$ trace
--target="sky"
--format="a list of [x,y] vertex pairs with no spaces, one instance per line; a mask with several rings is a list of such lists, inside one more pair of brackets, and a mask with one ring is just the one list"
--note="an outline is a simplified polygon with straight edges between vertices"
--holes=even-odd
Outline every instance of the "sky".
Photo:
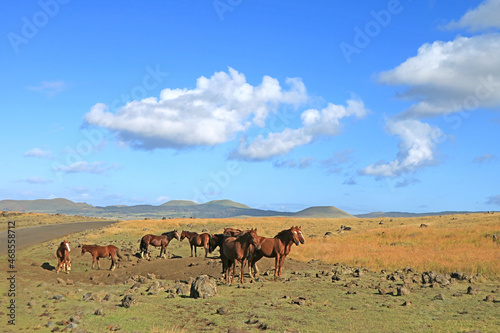
[[149,204],[159,205],[170,200],[192,200],[200,203],[227,198],[256,208],[294,212],[312,206],[334,206],[353,214],[383,211],[430,212],[450,210],[479,211],[500,210],[500,0],[440,1],[383,0],[369,1],[256,1],[234,0],[190,1],[74,1],[67,0],[9,1],[0,2],[0,89],[1,93],[0,198],[21,200],[63,198],[96,206]]

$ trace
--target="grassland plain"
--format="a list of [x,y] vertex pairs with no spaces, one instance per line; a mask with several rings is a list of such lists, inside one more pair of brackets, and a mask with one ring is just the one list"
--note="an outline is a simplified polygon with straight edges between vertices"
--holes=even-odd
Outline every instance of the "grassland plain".
[[0,214],[0,230],[7,230],[8,226],[8,221],[16,221],[16,228],[20,228],[43,225],[50,224],[60,224],[77,222],[88,221],[108,221],[104,218],[94,217],[85,217],[77,215],[72,216],[57,214],[35,213],[29,212],[31,213],[12,212],[2,211]]
[[[122,332],[190,332],[194,331],[235,332],[355,332],[467,332],[471,331],[496,332],[500,326],[500,243],[493,240],[493,234],[500,235],[500,214],[470,214],[412,218],[346,219],[267,218],[229,219],[181,219],[124,221],[105,228],[73,234],[69,240],[73,244],[71,274],[56,274],[52,270],[56,263],[55,250],[60,239],[33,246],[16,254],[16,327],[4,326],[4,332],[33,331],[47,332],[64,329],[72,316],[77,327],[72,331],[91,332],[104,332],[120,328]],[[226,286],[220,279],[220,266],[215,252],[207,258],[191,258],[188,243],[173,240],[168,247],[169,259],[142,260],[136,257],[140,237],[147,233],[159,234],[172,229],[216,233],[229,226],[241,228],[257,227],[259,235],[270,237],[293,225],[300,225],[306,237],[306,244],[294,247],[285,262],[283,279],[273,281],[273,259],[262,259],[259,263],[262,273],[253,283],[247,275],[245,285]],[[114,244],[121,248],[124,258],[114,272],[90,269],[91,257],[78,254],[78,243]],[[201,273],[218,279],[218,296],[206,299],[192,299],[184,292],[179,294],[170,292]],[[452,280],[451,284],[421,283],[422,273],[431,270],[443,274],[461,271],[469,275],[470,280]],[[7,323],[7,309],[10,299],[7,292],[1,292],[1,318]],[[137,303],[129,308],[120,307],[120,301],[126,294],[135,295]],[[148,290],[154,283],[160,286],[159,292],[149,294]],[[399,286],[409,289],[401,296],[395,296]],[[2,290],[8,290],[7,279],[2,279]],[[350,227],[349,231],[339,232],[342,225]],[[107,259],[101,264],[104,269],[110,266]],[[227,314],[217,314],[220,308],[226,309]]]

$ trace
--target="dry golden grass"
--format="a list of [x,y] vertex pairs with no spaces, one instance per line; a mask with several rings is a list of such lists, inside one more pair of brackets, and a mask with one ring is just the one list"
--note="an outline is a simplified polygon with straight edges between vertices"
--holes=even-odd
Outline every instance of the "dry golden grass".
[[60,224],[77,222],[90,221],[103,221],[108,220],[103,218],[90,217],[78,216],[72,216],[57,214],[36,213],[30,212],[26,213],[18,212],[1,212],[0,217],[0,230],[6,230],[8,226],[8,221],[16,221],[16,228],[20,228],[36,226],[50,224]]
[[[303,261],[314,259],[333,264],[339,262],[352,265],[361,265],[374,269],[386,269],[393,270],[409,266],[419,271],[435,270],[441,272],[463,271],[469,273],[482,273],[487,275],[500,277],[500,241],[493,241],[493,234],[500,236],[500,214],[479,214],[469,214],[406,218],[350,219],[335,219],[321,218],[315,219],[275,217],[239,219],[184,219],[124,221],[106,229],[108,235],[119,235],[125,233],[132,236],[139,236],[148,233],[157,234],[174,229],[200,232],[204,229],[211,233],[218,233],[228,226],[244,229],[257,226],[259,235],[272,237],[280,231],[296,225],[301,226],[306,239],[306,244],[293,247],[289,257]],[[352,230],[340,234],[336,232],[342,225],[351,226]],[[324,237],[326,232],[331,232],[330,237]],[[424,223],[428,227],[419,227]]]

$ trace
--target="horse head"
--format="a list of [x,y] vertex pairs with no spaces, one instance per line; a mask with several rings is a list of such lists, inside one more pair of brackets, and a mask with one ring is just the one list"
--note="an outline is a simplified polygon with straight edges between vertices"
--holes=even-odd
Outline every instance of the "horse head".
[[250,244],[254,245],[256,250],[260,250],[261,248],[261,240],[257,234],[257,228],[253,229],[253,228],[249,230],[248,234],[250,238]]
[[298,246],[301,242],[301,241],[299,237],[299,231],[298,227],[293,227],[293,225],[290,229],[290,230],[292,237],[292,241]]
[[177,231],[178,230],[174,230],[174,237],[178,240],[180,241],[181,240],[179,235]]
[[81,248],[82,248],[81,253],[81,255],[84,255],[87,251],[87,249],[85,245],[82,245]]
[[65,247],[69,253],[71,251],[70,249],[69,242],[65,240],[62,242],[61,242],[60,246],[63,247]]
[[303,244],[305,243],[305,239],[301,230],[301,226],[297,226],[299,227],[295,227],[297,228],[298,236],[300,243]]
[[181,241],[188,236],[187,231],[184,231],[184,229],[181,233],[180,239],[179,240]]

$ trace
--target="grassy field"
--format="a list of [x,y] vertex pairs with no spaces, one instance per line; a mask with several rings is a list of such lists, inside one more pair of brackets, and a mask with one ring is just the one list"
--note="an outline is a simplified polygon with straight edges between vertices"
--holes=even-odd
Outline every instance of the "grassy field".
[[[56,274],[40,267],[43,263],[55,265],[55,248],[60,239],[31,247],[17,253],[17,325],[11,332],[34,331],[49,332],[55,327],[63,329],[62,321],[74,316],[81,317],[77,327],[82,332],[105,332],[119,328],[124,332],[190,332],[194,331],[235,332],[465,332],[473,331],[496,332],[500,326],[500,242],[493,240],[493,234],[500,236],[500,213],[409,218],[351,219],[310,219],[286,218],[141,220],[121,222],[100,230],[83,232],[71,236],[73,268],[71,274]],[[229,226],[243,228],[257,227],[259,235],[270,237],[294,225],[301,225],[307,243],[293,248],[285,263],[283,279],[275,281],[265,274],[251,283],[247,276],[245,286],[227,286],[218,278],[218,296],[207,299],[193,299],[182,293],[171,299],[165,290],[182,280],[174,272],[179,270],[203,273],[220,278],[218,260],[212,257],[189,258],[190,249],[186,242],[172,241],[168,248],[172,259],[155,259],[149,262],[135,258],[122,262],[115,272],[90,270],[90,257],[80,257],[75,246],[82,243],[115,244],[125,253],[133,254],[137,250],[140,237],[147,233],[159,234],[172,229],[216,233]],[[420,278],[422,272],[432,271],[443,273],[459,271],[475,275],[471,281],[456,281],[446,286],[424,284],[410,279]],[[137,296],[137,304],[129,308],[119,306],[121,298],[128,293]],[[164,287],[158,294],[148,295],[148,287],[156,280]],[[262,259],[261,270],[272,275],[273,259]],[[6,306],[10,299],[5,291],[1,296],[2,320],[6,321]],[[394,296],[398,287],[406,286],[412,293],[401,296]],[[397,270],[405,272],[404,280],[387,278]],[[92,301],[83,301],[83,296],[90,291],[96,298]],[[131,278],[138,275],[145,277],[139,285]],[[341,225],[351,227],[350,231],[338,232]],[[2,279],[1,288],[8,291],[6,279]],[[217,314],[219,308],[225,308],[228,314]],[[474,287],[475,293],[467,293],[469,287]],[[94,315],[99,308],[105,315]],[[58,295],[64,296],[61,300],[53,299]],[[146,277],[153,271],[157,276]],[[331,280],[335,273],[338,280]],[[110,264],[105,260],[103,268]]]
[[0,212],[0,230],[7,230],[8,221],[16,221],[16,227],[21,228],[41,225],[50,224],[54,224],[69,223],[87,221],[103,221],[108,220],[103,218],[90,217],[76,216],[71,216],[56,214],[35,213],[31,213],[9,212],[3,211],[5,212]]

